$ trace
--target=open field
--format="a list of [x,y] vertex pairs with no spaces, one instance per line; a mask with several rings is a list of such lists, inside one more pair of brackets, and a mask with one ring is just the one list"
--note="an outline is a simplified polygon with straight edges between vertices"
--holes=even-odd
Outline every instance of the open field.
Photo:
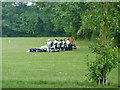
[[[111,86],[100,86],[95,83],[86,81],[85,78],[85,74],[88,72],[85,60],[86,55],[89,54],[90,56],[89,60],[93,60],[95,55],[91,53],[91,52],[88,47],[90,42],[86,40],[77,41],[77,45],[78,49],[76,50],[71,51],[55,52],[30,53],[26,53],[27,50],[31,48],[38,48],[43,45],[46,44],[48,37],[35,38],[31,37],[32,38],[3,38],[2,41],[2,73],[3,79],[2,84],[3,88],[102,88],[106,87],[111,88],[117,87],[118,81],[118,69],[114,69],[110,74],[109,79],[111,82]],[[50,37],[51,40],[54,40],[54,37]],[[60,37],[57,39],[61,39]]]

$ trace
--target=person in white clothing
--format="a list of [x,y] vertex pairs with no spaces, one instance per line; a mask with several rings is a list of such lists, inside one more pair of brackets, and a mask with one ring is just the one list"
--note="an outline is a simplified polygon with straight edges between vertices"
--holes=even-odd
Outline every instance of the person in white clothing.
[[54,44],[58,43],[58,39],[55,39],[53,43]]
[[66,40],[67,48],[67,50],[72,50],[72,45],[69,40],[70,39]]
[[51,43],[50,39],[48,39],[47,44],[45,46],[41,46],[40,50],[41,49],[47,49],[48,53],[49,52],[49,48],[50,48],[52,41]]
[[70,43],[70,41],[68,40],[66,40],[66,44],[69,45]]
[[63,42],[64,46],[64,50],[68,50],[68,46],[70,43],[70,41],[66,39],[65,38]]
[[55,39],[53,43],[53,47],[56,49],[57,49],[58,43],[58,39]]
[[64,43],[68,44],[66,45],[70,44],[70,41],[66,39],[64,39]]
[[60,51],[63,51],[64,46],[62,38],[59,43],[59,47]]

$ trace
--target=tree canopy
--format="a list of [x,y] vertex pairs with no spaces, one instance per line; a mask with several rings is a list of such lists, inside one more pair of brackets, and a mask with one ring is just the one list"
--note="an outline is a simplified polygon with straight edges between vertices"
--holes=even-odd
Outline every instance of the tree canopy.
[[34,37],[39,36],[69,36],[69,34],[65,34],[67,33],[62,29],[56,29],[54,25],[51,21],[53,15],[52,11],[48,10],[49,9],[53,10],[52,9],[56,3],[52,4],[54,3],[37,3],[37,5],[29,6],[26,5],[26,3],[22,3],[22,2],[16,4],[12,2],[7,3],[6,2],[2,3],[3,12],[2,16],[3,30],[3,36],[36,36]]
[[32,5],[28,6],[27,3],[19,2],[20,3],[8,2],[3,2],[2,5],[2,19],[3,27],[2,25],[3,31],[3,36],[36,36],[34,37],[41,36],[73,36],[77,38],[84,38],[93,39],[100,36],[98,35],[100,35],[103,28],[107,31],[106,36],[112,38],[110,37],[114,37],[115,38],[115,42],[118,43],[118,37],[120,32],[119,28],[119,24],[120,14],[119,16],[120,10],[120,6],[118,2],[91,2],[93,3],[89,2],[34,2]]

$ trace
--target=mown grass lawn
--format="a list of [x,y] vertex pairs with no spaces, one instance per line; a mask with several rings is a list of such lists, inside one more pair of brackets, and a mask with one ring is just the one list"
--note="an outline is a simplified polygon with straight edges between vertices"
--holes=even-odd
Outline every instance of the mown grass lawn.
[[[46,42],[49,37],[33,38],[34,37],[26,38],[21,37],[23,38],[18,37],[20,38],[3,38],[2,41],[2,79],[3,77],[2,83],[2,87],[5,88],[97,88],[105,88],[103,87],[112,88],[117,87],[118,82],[118,74],[117,70],[119,69],[114,69],[111,74],[110,72],[109,80],[111,80],[111,86],[100,86],[93,82],[89,82],[85,80],[85,74],[88,72],[85,60],[86,55],[89,54],[90,56],[89,60],[93,60],[95,56],[96,55],[92,54],[88,47],[90,42],[86,40],[81,40],[77,41],[77,45],[78,49],[76,50],[71,51],[55,52],[30,53],[26,53],[27,50],[31,48],[38,48],[43,45],[47,43]],[[50,37],[51,40],[54,40],[54,37]],[[58,39],[63,39],[62,37],[58,37]]]

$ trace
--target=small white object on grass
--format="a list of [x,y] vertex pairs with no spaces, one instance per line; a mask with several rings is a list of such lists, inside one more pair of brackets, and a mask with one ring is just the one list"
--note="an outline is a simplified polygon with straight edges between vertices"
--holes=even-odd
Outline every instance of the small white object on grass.
[[30,52],[30,50],[29,50],[25,52]]
[[62,72],[59,72],[60,75]]

